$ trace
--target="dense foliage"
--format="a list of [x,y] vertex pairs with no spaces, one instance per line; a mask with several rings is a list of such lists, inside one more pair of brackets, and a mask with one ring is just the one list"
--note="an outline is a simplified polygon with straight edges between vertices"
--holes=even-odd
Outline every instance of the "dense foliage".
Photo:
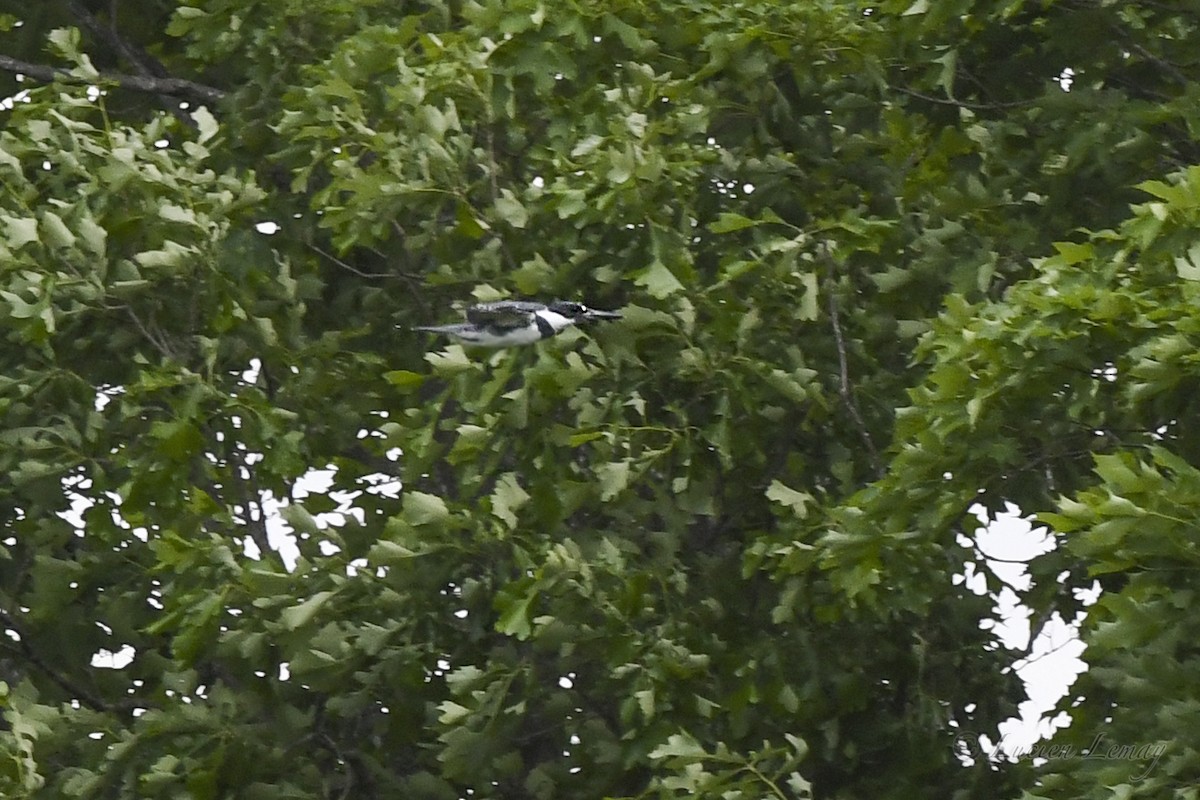
[[[1200,59],[1200,3],[986,0],[773,3],[319,0],[66,0],[0,10],[0,116],[0,676],[3,680],[0,791],[5,797],[484,798],[723,797],[1193,797],[1200,768],[1200,635],[1191,612],[1200,514],[1200,440],[1192,427],[1200,375]],[[1077,754],[1040,765],[989,761],[960,731],[994,731],[1024,697],[1011,652],[984,625],[1001,587],[968,536],[1008,501],[1041,518],[1060,546],[1034,562],[1025,601],[1037,621],[1080,611],[1079,588],[1102,584],[1084,628],[1090,669],[1063,704],[1074,723],[1057,737]],[[478,354],[406,329],[452,319],[455,305],[507,296],[562,297],[623,310],[625,319],[517,350]],[[1077,756],[1099,732],[1118,745],[1168,744],[1160,762]],[[984,596],[956,580],[970,564],[991,578]],[[120,668],[104,668],[99,652],[133,654]],[[272,546],[291,530],[298,557]]]

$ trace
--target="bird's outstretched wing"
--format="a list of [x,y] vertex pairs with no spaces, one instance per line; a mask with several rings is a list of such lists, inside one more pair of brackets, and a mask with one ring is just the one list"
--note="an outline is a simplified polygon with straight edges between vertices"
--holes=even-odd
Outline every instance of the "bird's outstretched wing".
[[499,329],[508,329],[524,327],[532,322],[534,312],[545,308],[543,304],[526,301],[506,300],[472,305],[465,310],[467,320],[472,324]]

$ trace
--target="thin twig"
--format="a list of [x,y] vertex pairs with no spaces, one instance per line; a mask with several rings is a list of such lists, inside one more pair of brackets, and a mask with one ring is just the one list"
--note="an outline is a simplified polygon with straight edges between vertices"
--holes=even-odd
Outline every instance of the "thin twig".
[[339,800],[346,800],[353,795],[356,782],[356,772],[354,764],[345,756],[333,738],[327,733],[323,731],[318,734],[318,738],[333,755],[339,766],[343,766],[345,783],[339,796]]
[[1008,564],[1012,564],[1028,566],[1036,556],[1033,556],[1028,559],[1010,559],[994,556],[989,554],[976,544],[974,547],[975,551],[986,561]]
[[400,276],[388,273],[372,273],[363,271],[343,261],[313,244],[306,242],[307,247],[342,268],[361,277],[372,279],[383,278],[395,278]]
[[[394,272],[394,276],[407,280],[419,280],[420,276],[414,273],[397,268]],[[370,246],[364,245],[365,249],[377,257],[386,264],[391,260],[389,256],[378,249]]]
[[[358,276],[369,279],[397,279],[403,281],[411,287],[412,294],[423,311],[428,312],[428,306],[424,301],[420,291],[421,287],[418,276],[411,273],[400,270],[390,273],[366,272],[353,266],[309,242],[303,242],[308,248],[340,267]],[[368,247],[367,249],[386,262],[387,258],[383,253],[376,249]]]
[[144,77],[165,78],[170,77],[163,65],[143,50],[133,45],[120,35],[115,26],[115,18],[111,20],[111,25],[105,26],[77,0],[65,0],[68,11],[90,34],[113,50],[134,68],[138,74]]
[[848,370],[848,360],[845,340],[840,323],[840,316],[834,289],[832,260],[826,246],[823,251],[829,267],[829,276],[827,282],[828,303],[832,329],[834,334],[839,363],[839,393],[856,427],[877,477],[882,477],[883,470],[879,455],[872,438],[852,393]]
[[122,88],[164,95],[187,97],[209,103],[215,103],[222,99],[226,93],[216,88],[181,78],[155,78],[108,72],[99,72],[96,78],[83,77],[63,68],[31,63],[0,54],[0,70],[21,74],[42,82],[52,82],[56,80],[77,85],[94,85],[100,83],[112,83]]
[[[1012,669],[1018,673],[1022,670],[1040,660],[1056,653],[1074,642],[1081,641],[1077,635],[1075,636],[1070,636],[1060,643],[1055,645],[1050,649],[1035,656],[1031,655],[1013,662]],[[1031,633],[1030,640],[1029,651],[1032,653],[1033,644],[1042,631],[1040,629],[1037,635]]]
[[125,310],[143,336],[165,357],[171,360],[175,360],[175,356],[173,352],[167,345],[164,339],[155,336],[142,321],[130,306],[124,306]]
[[977,111],[987,111],[1026,107],[1034,104],[1036,100],[1028,100],[1005,102],[981,103],[975,103],[948,98],[942,98],[900,86],[892,86],[891,88],[899,92],[925,101]]
[[498,182],[498,165],[496,160],[493,128],[490,119],[486,128],[486,140],[489,163],[490,183],[494,203],[500,199],[501,194]]

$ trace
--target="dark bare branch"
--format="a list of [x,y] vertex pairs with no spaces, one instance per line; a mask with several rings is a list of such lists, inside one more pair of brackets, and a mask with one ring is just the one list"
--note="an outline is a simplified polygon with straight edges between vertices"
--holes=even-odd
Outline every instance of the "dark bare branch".
[[[77,0],[65,0],[68,10],[87,31],[92,36],[112,50],[131,66],[138,75],[144,78],[170,78],[169,74],[160,62],[142,49],[121,36],[115,26],[115,6],[112,10],[112,24],[107,26],[103,24],[94,16]],[[198,125],[185,110],[181,108],[178,100],[167,94],[158,94],[159,100],[170,112],[186,126],[195,129]]]
[[116,29],[115,24],[106,26],[86,9],[79,0],[65,0],[68,11],[91,35],[114,51],[142,77],[168,78],[169,74],[160,62],[142,49],[122,37]]
[[1160,69],[1181,86],[1188,86],[1191,82],[1188,76],[1171,62],[1156,55],[1140,44],[1134,41],[1126,41],[1131,50]]
[[392,278],[401,277],[395,274],[367,272],[358,269],[319,247],[310,243],[306,242],[306,246],[314,252],[335,264],[339,267],[361,277],[370,279],[385,278]]
[[226,95],[222,90],[185,79],[148,77],[108,72],[101,72],[95,79],[79,76],[64,68],[26,62],[0,54],[0,70],[21,74],[42,82],[62,81],[67,83],[84,85],[103,84],[114,84],[122,88],[151,93],[189,98],[207,103],[216,103]]

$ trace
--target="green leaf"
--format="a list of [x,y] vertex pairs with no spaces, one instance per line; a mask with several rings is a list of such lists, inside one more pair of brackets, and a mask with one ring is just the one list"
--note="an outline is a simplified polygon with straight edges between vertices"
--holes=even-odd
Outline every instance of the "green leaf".
[[911,270],[893,266],[888,266],[883,272],[875,273],[868,276],[881,292],[891,292],[901,288],[910,283],[914,276]]
[[71,62],[78,62],[81,57],[80,45],[82,40],[78,28],[58,28],[50,31],[45,37],[56,54]]
[[302,504],[292,502],[280,508],[280,515],[296,532],[312,535],[318,534],[321,530],[321,526]]
[[819,304],[818,276],[813,272],[801,274],[800,279],[805,291],[801,299],[797,315],[800,320],[812,321],[818,319],[820,313]]
[[508,527],[515,528],[518,520],[515,512],[529,501],[530,496],[521,486],[515,473],[510,472],[502,475],[498,478],[491,497],[492,514],[506,523]]
[[604,463],[596,467],[596,474],[601,490],[601,500],[607,501],[612,499],[627,487],[630,479],[630,464],[628,460],[624,461]]
[[44,243],[55,249],[62,249],[74,246],[76,239],[74,235],[59,216],[50,211],[42,211],[41,223]]
[[1196,243],[1190,248],[1185,256],[1177,256],[1175,259],[1175,264],[1178,276],[1185,280],[1192,281],[1200,281],[1200,243]]
[[309,624],[320,610],[336,592],[330,591],[322,591],[314,594],[299,604],[283,610],[280,618],[286,630],[295,630]]
[[790,684],[785,684],[780,689],[778,693],[778,701],[783,708],[790,714],[794,714],[798,712],[800,707],[800,699]]
[[9,307],[7,314],[14,319],[27,319],[35,317],[40,314],[42,307],[40,303],[29,303],[17,295],[11,292],[0,290],[0,298],[3,298]]
[[790,508],[801,519],[806,517],[809,504],[815,503],[812,495],[794,490],[777,480],[773,480],[765,493],[766,497],[772,501]]
[[791,746],[794,752],[794,756],[797,760],[801,760],[806,757],[810,749],[808,743],[800,737],[790,733],[784,733],[784,737]]
[[202,106],[197,108],[190,115],[197,126],[198,133],[197,140],[197,144],[203,144],[209,141],[219,133],[219,126],[217,120],[206,107]]
[[596,150],[604,141],[603,137],[594,134],[586,137],[578,142],[572,149],[570,154],[572,158],[577,159],[590,154]]
[[979,396],[974,396],[967,401],[966,406],[968,417],[968,422],[971,428],[975,427],[982,412],[984,398]]
[[1105,482],[1113,487],[1118,491],[1136,491],[1146,487],[1143,477],[1129,465],[1134,461],[1126,454],[1099,454],[1094,457],[1095,465],[1095,471]]
[[662,262],[655,260],[650,266],[639,272],[635,278],[635,283],[646,288],[651,295],[657,298],[664,298],[684,289],[683,285],[678,279]]
[[530,621],[530,607],[538,595],[534,590],[522,596],[504,603],[500,609],[500,614],[495,626],[497,632],[506,635],[514,636],[520,640],[526,640],[532,632]]
[[718,219],[708,225],[708,229],[714,233],[727,233],[755,226],[759,224],[759,222],[739,214],[731,212],[723,212],[719,214]]
[[168,422],[156,422],[150,428],[151,436],[158,441],[160,450],[163,454],[176,461],[185,461],[201,449],[204,444],[204,438],[199,429],[188,420],[177,420]]
[[634,175],[637,165],[635,156],[627,150],[621,151],[612,151],[608,153],[610,166],[604,177],[612,184],[617,185],[626,183]]
[[149,268],[163,268],[172,269],[182,266],[188,262],[194,253],[193,249],[168,240],[162,249],[146,251],[135,254],[133,259],[139,266]]
[[450,783],[426,771],[421,771],[409,775],[402,781],[404,796],[418,798],[427,798],[427,800],[457,800],[459,795]]
[[368,555],[369,563],[387,566],[393,566],[407,562],[411,559],[421,556],[422,554],[396,542],[388,540],[379,540],[372,545]]
[[488,441],[488,430],[480,426],[469,424],[461,424],[455,430],[457,437],[447,459],[451,463],[457,464],[474,460],[487,445]]
[[678,758],[690,760],[702,760],[706,755],[704,748],[689,734],[684,732],[668,736],[667,741],[650,751],[649,757],[654,760],[660,760],[668,758]]
[[1136,188],[1153,196],[1171,203],[1181,205],[1187,204],[1189,198],[1185,190],[1180,187],[1156,180],[1148,180],[1137,184]]
[[806,402],[809,398],[809,392],[808,387],[815,376],[814,372],[810,370],[799,369],[792,373],[787,373],[778,369],[774,369],[764,377],[769,385],[792,401],[797,403]]
[[5,225],[5,244],[10,248],[15,250],[25,245],[39,240],[37,219],[32,217],[18,218],[0,214],[0,219]]
[[449,518],[449,511],[442,497],[414,490],[405,492],[403,496],[402,509],[405,519],[414,525],[422,525],[442,522]]
[[632,112],[625,116],[626,127],[635,138],[643,138],[647,128],[648,118],[644,113],[638,112]]
[[394,386],[402,393],[407,393],[415,390],[421,386],[426,380],[426,376],[418,373],[407,370],[394,370],[384,373],[384,379]]
[[480,239],[489,228],[486,222],[478,218],[470,207],[464,203],[458,203],[456,213],[456,218],[458,222],[457,231],[462,235],[472,239]]
[[21,176],[21,164],[19,159],[15,156],[0,147],[0,166],[8,167],[11,173],[15,176]]
[[656,697],[656,691],[652,688],[634,691],[634,697],[644,718],[651,719],[655,716],[657,708]]
[[473,369],[474,365],[460,345],[455,344],[447,346],[443,351],[426,353],[424,357],[438,375],[451,376]]
[[814,796],[812,788],[812,783],[798,772],[791,772],[786,780],[786,784],[791,791],[793,796],[799,800],[808,800]]
[[524,229],[528,221],[528,212],[510,189],[502,189],[501,196],[495,199],[495,208],[498,216],[503,220],[515,228]]
[[79,237],[89,252],[94,255],[103,258],[106,252],[107,231],[96,223],[91,216],[85,215],[78,222]]
[[470,709],[458,703],[448,700],[440,702],[437,707],[440,713],[438,720],[439,724],[450,726],[455,725],[469,717],[471,713]]
[[568,437],[567,444],[571,447],[577,447],[588,442],[597,440],[605,437],[605,433],[601,431],[591,431],[589,432],[579,432]]
[[1094,256],[1094,246],[1090,243],[1054,242],[1053,246],[1058,253],[1058,260],[1065,265],[1071,265],[1092,259]]
[[186,613],[172,644],[173,652],[177,659],[184,664],[191,665],[203,657],[219,634],[220,621],[225,611],[226,592],[220,591],[209,595],[198,600]]
[[194,212],[177,205],[169,203],[164,203],[159,206],[158,211],[159,215],[165,220],[182,224],[191,225],[198,225],[196,216]]

